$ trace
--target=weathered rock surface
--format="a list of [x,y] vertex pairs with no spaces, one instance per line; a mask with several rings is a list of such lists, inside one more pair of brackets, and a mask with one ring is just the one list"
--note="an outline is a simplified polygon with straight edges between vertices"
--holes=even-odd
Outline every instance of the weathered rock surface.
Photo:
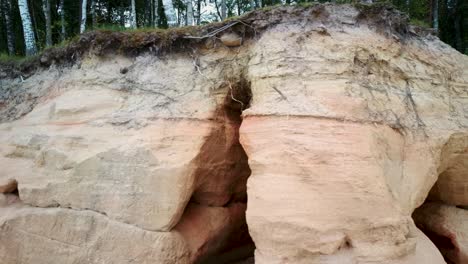
[[458,264],[468,263],[468,210],[463,209],[440,203],[427,203],[415,210],[414,217],[416,224],[428,235],[441,251],[445,258],[453,263]]
[[251,27],[238,23],[246,33],[241,46],[235,49],[207,41],[198,47],[156,57],[150,54],[131,57],[88,55],[72,67],[52,66],[25,79],[2,79],[0,97],[0,189],[0,242],[0,258],[7,263],[185,263],[200,262],[239,246],[242,252],[249,241],[245,222],[256,247],[255,263],[340,263],[437,264],[445,262],[432,242],[416,228],[411,217],[413,210],[422,204],[436,181],[430,199],[463,206],[467,205],[468,89],[468,59],[431,36],[418,36],[410,33],[399,15],[387,9],[360,11],[352,6],[317,5],[312,7],[286,7],[250,14]]
[[[108,225],[121,224],[111,230],[117,236],[126,236],[118,228],[126,224],[141,233],[127,242],[136,247],[147,242],[141,237],[152,235],[157,243],[167,243],[158,236],[177,236],[180,243],[186,243],[173,254],[185,256],[179,260],[164,257],[170,247],[155,246],[150,256],[146,256],[146,245],[134,250],[142,254],[138,263],[177,263],[192,262],[205,253],[211,253],[228,245],[230,236],[215,231],[231,232],[235,236],[239,228],[246,229],[244,213],[223,208],[232,202],[246,203],[246,180],[250,174],[245,153],[239,143],[240,108],[236,110],[227,94],[227,84],[213,84],[210,80],[227,69],[213,67],[220,64],[218,57],[209,55],[204,63],[214,64],[201,76],[188,58],[175,57],[168,62],[142,56],[133,61],[119,57],[109,61],[93,58],[83,61],[81,68],[62,69],[61,73],[55,70],[32,76],[22,84],[12,80],[8,88],[36,89],[39,99],[25,103],[34,104],[33,110],[20,119],[0,124],[0,162],[2,169],[0,180],[2,192],[10,192],[12,179],[18,182],[19,196],[26,205],[42,208],[54,207],[71,208],[79,220],[81,212],[93,212],[98,215],[105,215],[97,229],[83,232],[99,232]],[[170,231],[179,223],[188,202],[192,198],[201,208],[213,206],[214,214],[202,214],[197,218],[198,223],[207,223],[217,216],[232,220],[220,223],[219,229],[212,230],[209,226],[194,225],[202,234],[204,228],[211,233],[205,237],[184,237],[177,231]],[[24,258],[23,263],[34,263],[33,243],[22,245],[21,240],[29,237],[21,236],[9,249],[23,245],[24,251],[9,255],[13,262]],[[100,254],[101,248],[93,246],[86,241],[86,246],[74,253],[66,260],[45,258],[43,263],[67,263],[82,259],[80,254]],[[63,222],[63,232],[75,225],[52,211],[50,217]],[[130,263],[131,258],[123,259],[106,256],[106,263]],[[6,118],[15,119],[17,114],[7,114],[24,111],[13,106],[5,111]],[[61,248],[60,243],[43,245],[49,248],[48,254]],[[55,230],[45,229],[42,237],[53,237]],[[120,68],[134,65],[124,76],[120,72]],[[200,243],[203,248],[191,247],[194,243]],[[35,220],[38,209],[31,216],[26,216]],[[174,75],[171,80],[164,77]]]
[[[431,38],[420,39],[391,37],[385,38],[363,25],[357,12],[343,8],[326,7],[328,20],[311,20],[298,27],[291,23],[280,24],[263,34],[252,49],[248,72],[252,93],[250,108],[243,112],[244,119],[240,131],[242,144],[247,153],[252,174],[248,181],[248,197],[247,222],[256,247],[256,263],[419,263],[412,261],[424,255],[434,263],[444,263],[438,252],[417,250],[419,242],[412,227],[411,212],[422,203],[438,176],[443,146],[455,135],[467,135],[468,130],[468,58]],[[327,34],[323,34],[323,27],[327,28]]]
[[429,199],[441,201],[448,204],[463,206],[468,206],[468,133],[457,133],[452,135],[441,151],[441,164],[439,168],[440,175],[435,185],[431,190]]
[[241,45],[242,43],[242,37],[234,33],[226,33],[222,35],[220,39],[223,44],[229,47],[236,47]]
[[7,208],[0,208],[0,255],[4,264],[30,263],[46,264],[53,263],[179,263],[189,263],[189,256],[185,241],[182,236],[174,232],[149,232],[133,226],[113,221],[108,221],[107,217],[94,212],[55,208],[44,209],[21,207],[14,210]]

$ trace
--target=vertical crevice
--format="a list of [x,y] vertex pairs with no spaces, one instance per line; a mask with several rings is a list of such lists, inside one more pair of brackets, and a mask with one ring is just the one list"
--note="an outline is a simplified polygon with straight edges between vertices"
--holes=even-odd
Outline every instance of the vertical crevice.
[[227,79],[223,84],[222,90],[226,92],[225,97],[217,108],[212,119],[214,124],[210,133],[201,148],[199,154],[195,160],[196,167],[195,176],[195,189],[182,217],[176,228],[186,239],[192,252],[192,259],[194,263],[230,263],[253,256],[255,247],[248,231],[245,216],[247,205],[247,180],[251,173],[246,153],[239,141],[239,131],[242,121],[242,111],[249,107],[251,97],[250,84],[243,76],[236,78]]

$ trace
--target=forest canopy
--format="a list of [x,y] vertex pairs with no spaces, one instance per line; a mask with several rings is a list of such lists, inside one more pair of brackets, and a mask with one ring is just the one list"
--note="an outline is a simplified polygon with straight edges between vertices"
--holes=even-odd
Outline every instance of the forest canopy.
[[[212,22],[221,21],[229,17],[238,16],[253,10],[276,5],[292,5],[326,1],[290,0],[0,0],[0,53],[2,57],[32,55],[49,46],[61,44],[85,31],[96,29],[108,29],[117,31],[131,29],[163,28],[205,24]],[[461,52],[468,55],[468,0],[389,0],[388,2],[407,14],[413,24],[424,27],[433,28],[439,38]],[[331,2],[342,3],[351,3],[356,1],[350,0],[337,0]]]

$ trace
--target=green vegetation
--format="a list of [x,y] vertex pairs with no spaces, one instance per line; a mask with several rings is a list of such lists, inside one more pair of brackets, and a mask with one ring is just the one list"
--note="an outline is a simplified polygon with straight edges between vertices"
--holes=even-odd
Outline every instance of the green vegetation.
[[[172,0],[172,6],[167,6],[167,1],[159,0],[135,0],[137,29],[129,29],[132,8],[129,0],[87,0],[85,31],[93,30],[119,32],[165,32],[159,30],[167,28],[180,28],[181,32],[188,29],[184,27],[188,25],[202,25],[214,22],[221,21],[223,6],[226,10],[226,21],[234,19],[254,9],[268,10],[281,5],[292,5],[309,6],[328,1],[322,0],[213,0],[208,1],[196,0]],[[409,16],[411,24],[422,27],[435,28],[438,35],[441,39],[460,51],[468,54],[468,0],[374,0],[372,5],[392,5]],[[47,26],[45,22],[46,14],[42,8],[43,1],[50,1],[51,32],[53,47],[62,47],[69,44],[80,32],[81,0],[28,0],[30,14],[37,47],[41,50],[47,49],[46,44]],[[25,44],[22,23],[18,8],[18,0],[2,0],[0,8],[0,52],[2,61],[9,60],[14,61],[25,54]],[[361,0],[334,0],[333,3],[344,4],[350,3],[357,5],[361,10],[367,8],[368,4],[361,4]],[[5,55],[11,51],[10,56]],[[8,40],[11,40],[9,48]]]
[[417,26],[426,28],[430,28],[431,27],[430,24],[426,21],[421,20],[414,18],[413,17],[410,21],[411,24]]

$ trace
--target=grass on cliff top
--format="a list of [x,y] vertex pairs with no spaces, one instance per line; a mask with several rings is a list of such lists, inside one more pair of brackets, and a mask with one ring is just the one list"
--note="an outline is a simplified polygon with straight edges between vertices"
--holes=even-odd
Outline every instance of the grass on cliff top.
[[[231,17],[223,21],[197,26],[175,27],[167,29],[153,28],[143,28],[131,29],[106,25],[77,36],[42,50],[38,55],[26,58],[8,55],[4,54],[0,56],[0,70],[10,75],[21,73],[31,72],[40,67],[47,67],[54,63],[56,64],[73,63],[85,53],[89,53],[100,56],[108,54],[118,54],[134,56],[142,52],[149,51],[155,54],[160,54],[164,52],[173,52],[177,50],[188,50],[192,47],[202,44],[204,40],[200,38],[186,38],[190,36],[205,36],[209,33],[219,29],[224,26],[228,26],[230,31],[237,29],[241,32],[250,32],[252,36],[266,29],[272,24],[265,25],[261,28],[248,26],[257,20],[262,21],[268,20],[272,16],[280,15],[283,9],[287,15],[287,8],[317,8],[317,12],[322,12],[323,4],[307,2],[292,6],[271,6],[246,13],[239,17]],[[395,28],[396,26],[405,27],[404,19],[398,18],[401,13],[385,1],[369,5],[357,3],[353,5],[364,15],[364,19],[374,20],[389,27]],[[336,0],[340,3],[349,3],[354,1],[344,0]],[[233,26],[228,25],[235,21],[243,21]],[[385,13],[386,17],[380,17]],[[392,17],[387,16],[392,13]]]
[[10,55],[6,53],[0,53],[0,66],[5,65],[18,65],[28,63],[35,60],[39,58],[39,55],[29,56],[25,57],[27,56]]

